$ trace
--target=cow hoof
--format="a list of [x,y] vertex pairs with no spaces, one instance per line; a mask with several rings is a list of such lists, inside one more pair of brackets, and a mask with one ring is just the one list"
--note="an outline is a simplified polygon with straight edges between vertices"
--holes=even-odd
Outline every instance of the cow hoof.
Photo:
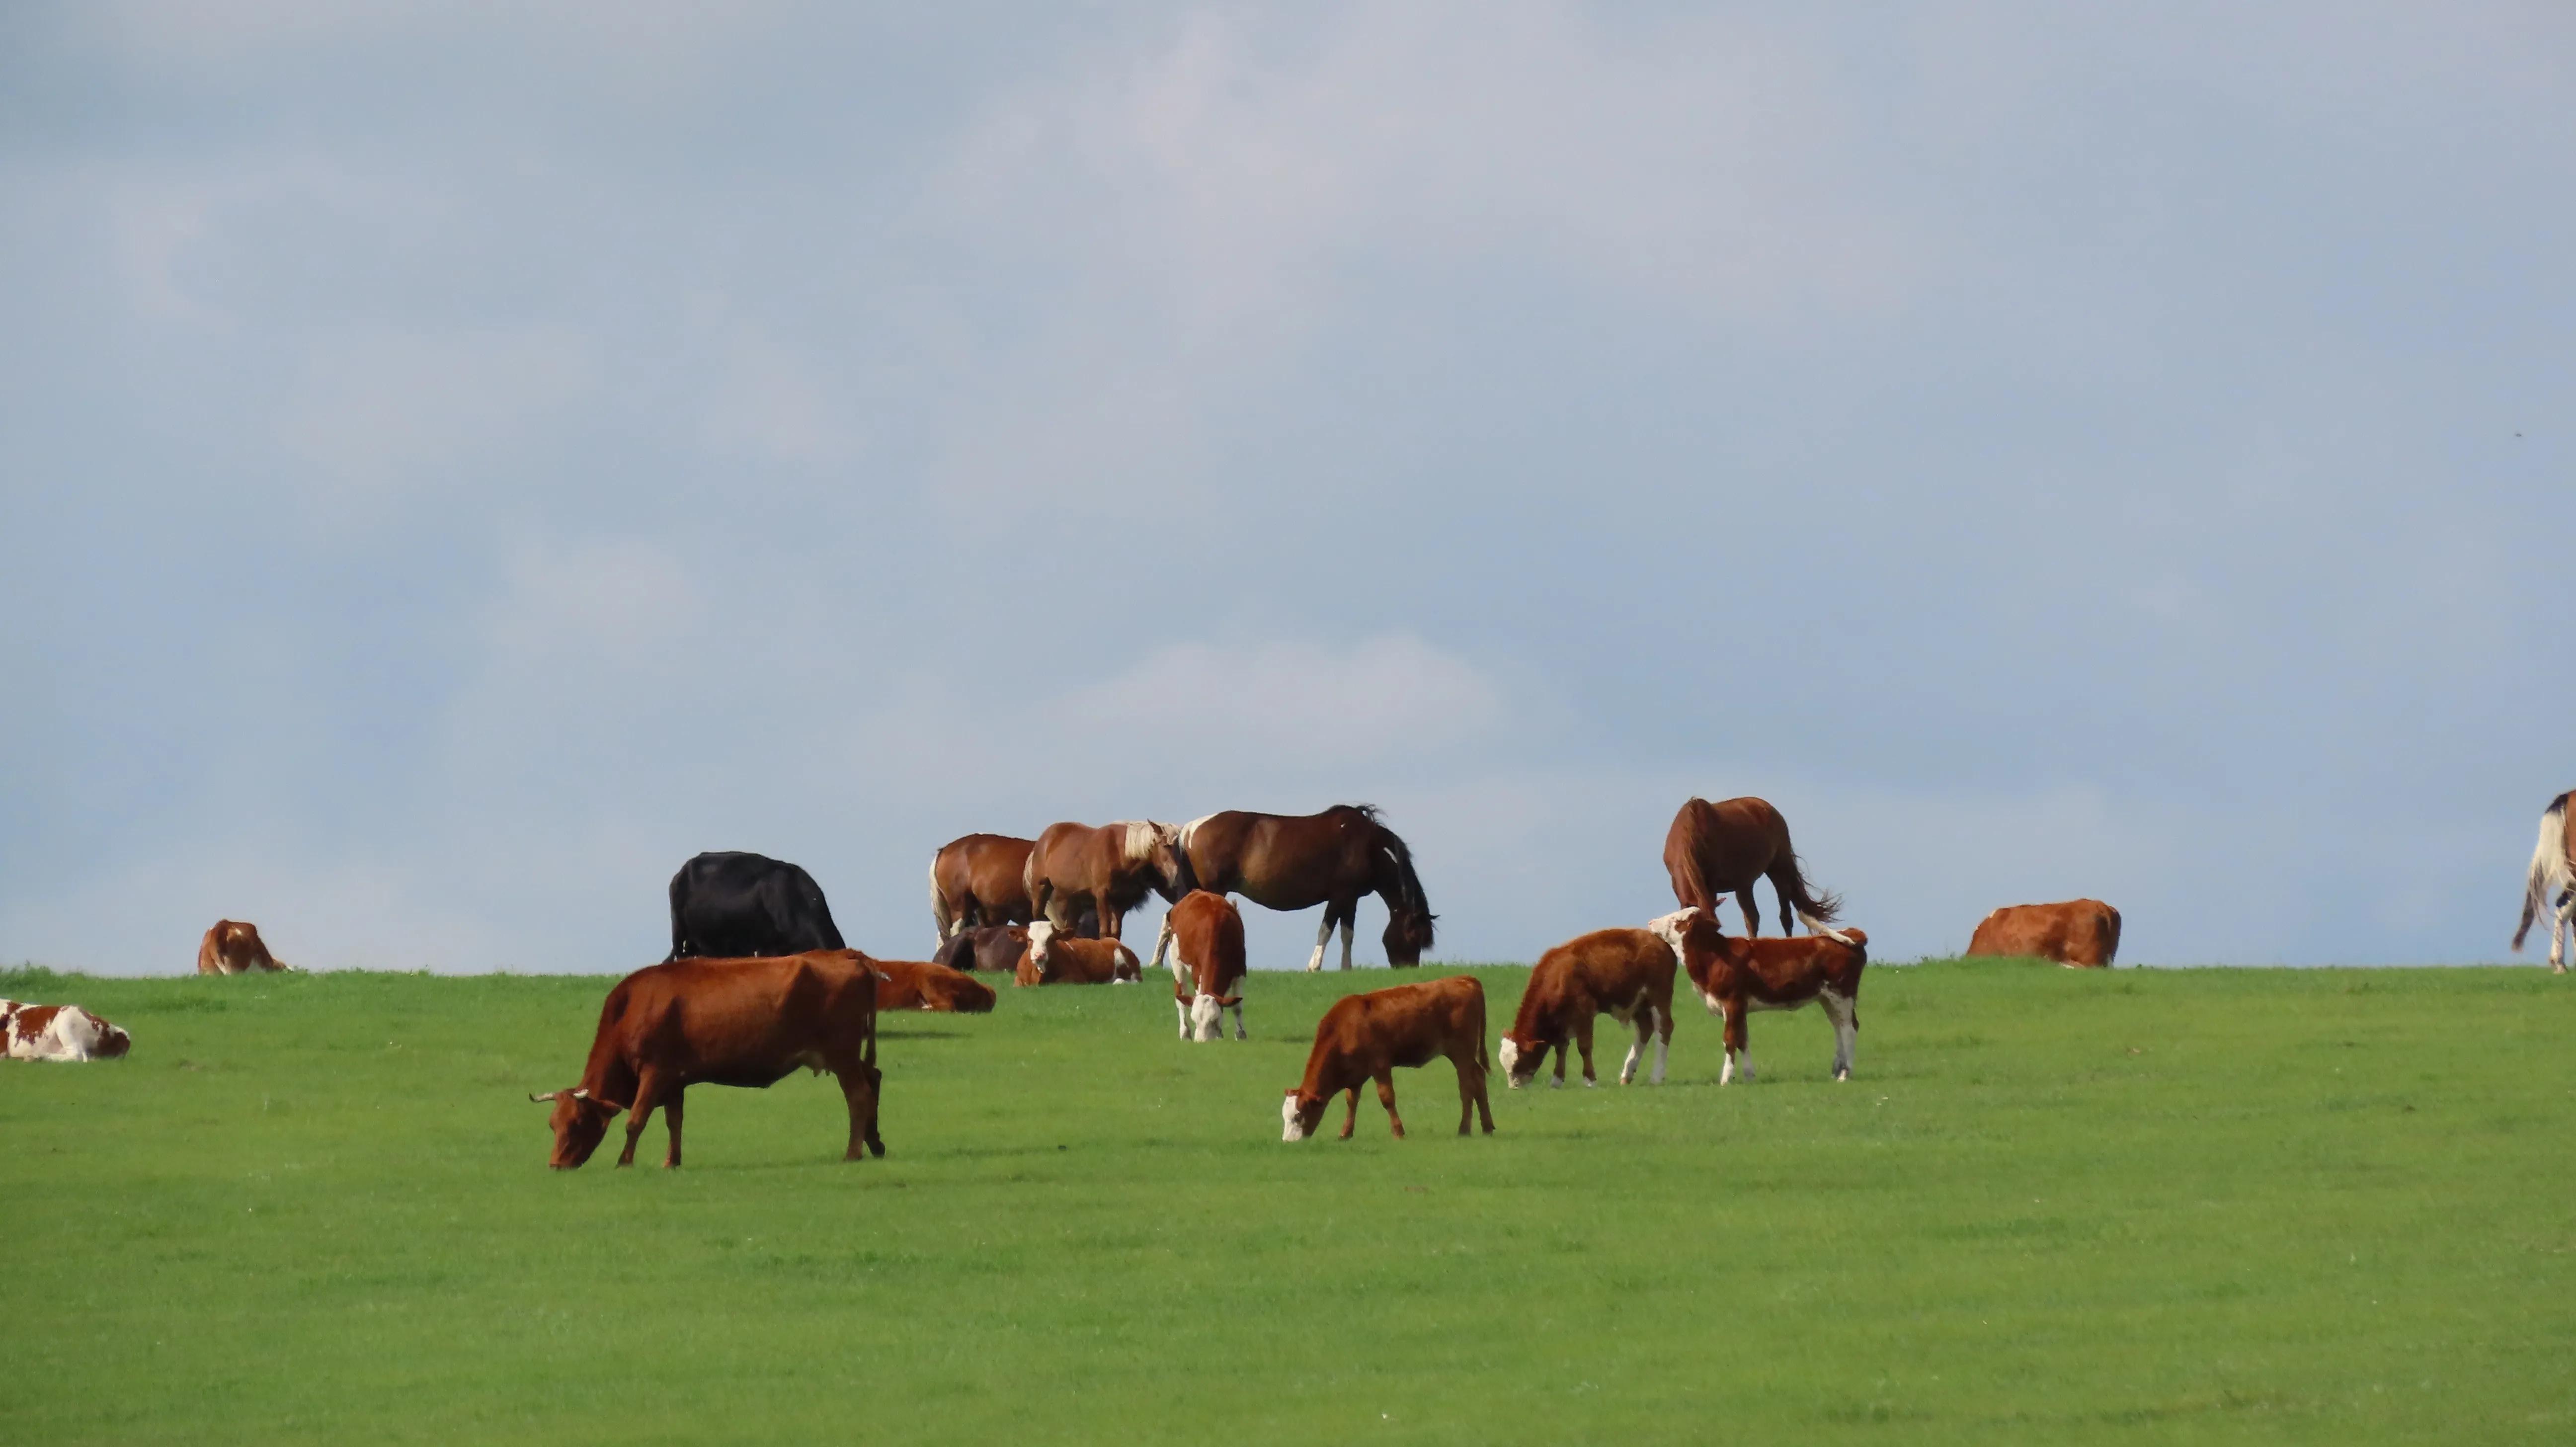
[[1850,1079],[1850,1074],[1848,1070],[1843,1070],[1835,1072],[1833,1079],[1837,1082],[1846,1082]]

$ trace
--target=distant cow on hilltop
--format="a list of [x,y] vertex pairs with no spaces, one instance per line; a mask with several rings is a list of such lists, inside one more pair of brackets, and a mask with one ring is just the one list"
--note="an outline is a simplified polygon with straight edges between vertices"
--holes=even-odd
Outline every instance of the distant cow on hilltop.
[[258,971],[277,971],[289,968],[273,958],[254,924],[226,919],[217,921],[203,936],[197,962],[197,973],[229,975]]
[[2122,924],[2119,911],[2098,899],[2081,899],[2056,903],[2007,906],[1992,911],[1978,926],[1965,953],[1969,956],[2028,956],[2048,959],[2069,967],[2109,968],[2117,952]]

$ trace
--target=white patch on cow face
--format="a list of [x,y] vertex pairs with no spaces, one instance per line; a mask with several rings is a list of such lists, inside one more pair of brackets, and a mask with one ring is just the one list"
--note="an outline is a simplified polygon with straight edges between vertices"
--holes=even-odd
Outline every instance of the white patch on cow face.
[[1495,1058],[1505,1072],[1509,1088],[1519,1089],[1525,1082],[1516,1076],[1516,1068],[1520,1055],[1520,1049],[1516,1041],[1507,1034],[1499,1039],[1495,1054]]
[[1196,995],[1189,1008],[1190,1036],[1199,1041],[1214,1041],[1222,1038],[1221,1020],[1222,1007],[1217,996],[1203,992]]
[[1283,1097],[1283,1142],[1298,1142],[1304,1138],[1304,1130],[1298,1119],[1299,1098],[1292,1092]]

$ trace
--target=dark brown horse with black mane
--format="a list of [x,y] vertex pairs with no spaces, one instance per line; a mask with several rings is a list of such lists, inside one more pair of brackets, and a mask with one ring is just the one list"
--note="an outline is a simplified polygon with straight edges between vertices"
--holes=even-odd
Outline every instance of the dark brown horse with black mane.
[[1405,842],[1380,822],[1375,806],[1341,805],[1307,817],[1225,810],[1193,821],[1180,829],[1180,842],[1199,887],[1219,893],[1239,893],[1264,908],[1293,912],[1321,904],[1327,906],[1308,971],[1320,970],[1327,941],[1337,925],[1341,931],[1342,969],[1349,969],[1358,898],[1374,893],[1386,903],[1390,920],[1382,938],[1390,966],[1414,966],[1434,941],[1434,919]]
[[1683,804],[1669,829],[1663,857],[1677,902],[1685,909],[1700,908],[1715,914],[1718,896],[1733,892],[1744,916],[1747,936],[1759,936],[1759,918],[1751,889],[1755,879],[1768,878],[1778,898],[1782,934],[1793,933],[1793,920],[1805,922],[1812,933],[1839,935],[1828,927],[1838,918],[1841,901],[1832,894],[1813,891],[1801,873],[1784,817],[1764,799],[1745,796],[1713,804],[1694,796]]

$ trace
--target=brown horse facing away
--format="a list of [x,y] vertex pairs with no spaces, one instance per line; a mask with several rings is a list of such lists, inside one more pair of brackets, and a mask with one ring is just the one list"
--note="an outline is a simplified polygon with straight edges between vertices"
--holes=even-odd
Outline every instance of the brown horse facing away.
[[980,926],[1029,924],[1035,916],[1025,876],[1033,840],[987,833],[972,833],[952,841],[938,850],[930,867],[931,900],[940,937],[943,941],[963,930]]
[[1434,942],[1434,918],[1404,841],[1380,821],[1374,805],[1340,805],[1311,816],[1287,816],[1230,810],[1202,817],[1180,828],[1180,843],[1199,888],[1222,894],[1237,893],[1266,908],[1293,913],[1322,903],[1326,908],[1307,971],[1320,971],[1328,939],[1337,925],[1341,933],[1341,968],[1352,969],[1352,940],[1359,897],[1374,892],[1386,905],[1390,919],[1382,938],[1390,966],[1415,966]]
[[1747,936],[1759,936],[1759,917],[1751,889],[1756,878],[1768,878],[1778,897],[1782,934],[1794,933],[1793,920],[1805,922],[1811,932],[1841,937],[1829,927],[1838,917],[1842,901],[1830,893],[1813,892],[1801,873],[1784,817],[1764,799],[1743,796],[1713,804],[1694,796],[1680,808],[1668,832],[1663,856],[1676,900],[1684,909],[1699,908],[1715,913],[1719,895],[1734,894],[1744,916]]

